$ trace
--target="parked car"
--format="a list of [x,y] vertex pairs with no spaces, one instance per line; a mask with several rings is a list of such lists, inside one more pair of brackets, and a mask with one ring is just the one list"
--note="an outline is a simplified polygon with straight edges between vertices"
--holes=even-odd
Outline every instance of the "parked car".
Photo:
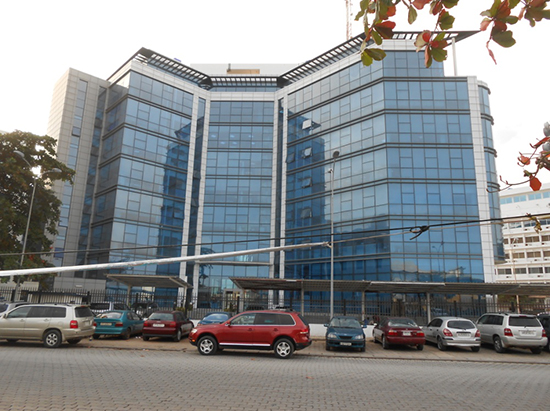
[[513,313],[486,313],[479,318],[476,323],[481,335],[481,342],[492,344],[498,353],[504,353],[510,347],[530,349],[533,354],[540,354],[542,350],[548,343],[547,335],[539,320],[533,315],[529,315]]
[[356,318],[348,316],[338,316],[331,319],[330,323],[323,325],[327,328],[325,336],[326,342],[326,350],[329,351],[333,348],[353,348],[358,349],[363,353],[365,350],[365,335],[362,329],[367,327],[360,324]]
[[311,345],[310,328],[306,320],[298,313],[293,311],[271,310],[263,311],[250,311],[239,314],[222,323],[216,324],[205,324],[192,330],[189,336],[190,343],[196,346],[202,355],[214,355],[218,349],[247,349],[274,350],[276,356],[283,359],[290,358],[295,350],[301,350]]
[[144,341],[148,341],[151,337],[169,337],[177,342],[181,340],[182,336],[188,335],[193,328],[193,322],[186,317],[184,315],[181,311],[156,311],[144,322],[142,334]]
[[153,313],[160,310],[160,308],[158,304],[154,302],[137,302],[133,304],[132,303],[131,309],[135,312],[142,317],[147,318]]
[[206,315],[198,322],[197,326],[199,326],[207,324],[218,324],[227,321],[232,315],[228,312],[211,312]]
[[15,342],[19,340],[41,340],[45,348],[57,348],[64,342],[71,344],[77,344],[84,338],[90,338],[94,333],[94,316],[88,306],[72,304],[24,304],[0,315],[0,339],[6,339],[10,342]]
[[117,335],[124,339],[129,339],[132,335],[139,334],[142,332],[144,320],[137,314],[130,310],[114,310],[101,313],[97,316],[96,316],[94,324],[96,328],[93,337],[95,339],[99,339],[101,335]]
[[373,328],[373,338],[375,343],[381,342],[384,349],[388,349],[392,345],[408,345],[415,346],[419,350],[423,350],[425,343],[425,335],[421,328],[410,318],[398,317],[385,317]]
[[541,323],[546,333],[546,335],[549,341],[548,342],[546,346],[546,350],[550,352],[550,313],[541,313],[537,315],[537,318]]
[[0,302],[0,314],[11,311],[13,309],[19,306],[24,305],[30,304],[29,302],[21,301],[13,302],[9,302],[4,301]]
[[127,304],[123,302],[118,302],[107,301],[103,302],[94,302],[90,303],[90,308],[96,316],[101,313],[114,310],[130,310],[130,308]]
[[480,332],[472,321],[468,319],[457,317],[438,317],[433,319],[430,323],[422,328],[424,332],[426,341],[437,344],[439,350],[444,351],[449,347],[468,347],[474,352],[479,352],[481,343]]

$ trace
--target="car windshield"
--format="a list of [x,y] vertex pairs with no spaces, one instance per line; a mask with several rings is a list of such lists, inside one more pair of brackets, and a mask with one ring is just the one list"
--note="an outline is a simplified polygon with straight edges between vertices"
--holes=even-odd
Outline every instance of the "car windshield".
[[408,327],[412,326],[413,327],[417,327],[417,325],[413,320],[405,318],[400,318],[396,319],[391,319],[388,323],[389,326],[398,327]]
[[220,322],[220,323],[225,321],[229,318],[229,314],[218,313],[214,313],[208,315],[204,317],[202,321],[205,322],[211,323],[216,322]]
[[149,318],[149,320],[170,321],[173,321],[173,315],[170,313],[160,313],[156,312],[158,313],[153,313]]
[[120,312],[106,312],[99,315],[98,318],[109,319],[119,319],[122,317],[122,313]]
[[361,326],[359,322],[354,318],[333,318],[330,324],[331,327],[348,328],[361,328]]
[[540,323],[539,322],[536,318],[532,317],[515,317],[511,316],[509,319],[509,326],[531,327],[541,327]]
[[471,321],[463,320],[450,320],[447,325],[449,328],[462,329],[471,329],[475,328],[475,326]]

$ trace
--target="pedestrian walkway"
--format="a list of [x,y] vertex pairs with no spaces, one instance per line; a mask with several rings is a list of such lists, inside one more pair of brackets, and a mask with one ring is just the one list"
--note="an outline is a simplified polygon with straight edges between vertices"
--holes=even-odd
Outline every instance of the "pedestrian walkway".
[[[479,352],[475,353],[468,349],[450,348],[446,351],[440,351],[433,345],[427,344],[422,352],[413,347],[395,346],[388,350],[384,350],[380,344],[376,344],[368,338],[365,352],[360,352],[347,349],[326,351],[324,338],[316,338],[310,347],[296,352],[294,355],[379,359],[421,360],[440,361],[491,362],[542,364],[550,364],[550,353],[544,351],[540,354],[532,354],[529,350],[519,349],[511,349],[506,353],[500,354],[495,352],[491,346],[483,346]],[[123,340],[116,337],[103,337],[97,340],[84,340],[78,345],[93,348],[143,350],[159,350],[197,353],[197,348],[191,345],[186,337],[179,342],[175,342],[168,339],[159,339],[153,338],[146,342],[138,336],[127,340]],[[266,354],[271,352],[250,350],[250,352]]]

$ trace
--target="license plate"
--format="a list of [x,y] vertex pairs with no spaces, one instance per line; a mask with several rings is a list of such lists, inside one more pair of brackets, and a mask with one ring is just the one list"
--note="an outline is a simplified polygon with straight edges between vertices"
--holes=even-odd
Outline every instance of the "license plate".
[[109,323],[100,323],[101,326],[110,326],[113,324]]
[[407,331],[405,331],[401,333],[403,334],[401,335],[406,336],[411,336],[411,332]]
[[350,346],[353,344],[350,342],[341,342],[340,345],[345,346]]
[[525,336],[531,336],[536,335],[536,333],[535,331],[527,330],[520,330],[520,335]]
[[458,337],[470,337],[470,333],[466,332],[459,332],[457,333]]
[[166,325],[162,324],[153,324],[153,327],[163,327]]

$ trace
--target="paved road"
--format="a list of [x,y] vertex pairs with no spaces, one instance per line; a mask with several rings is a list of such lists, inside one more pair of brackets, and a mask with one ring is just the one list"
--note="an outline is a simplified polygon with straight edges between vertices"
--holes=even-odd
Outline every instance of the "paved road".
[[223,352],[213,357],[204,357],[193,351],[126,350],[64,345],[54,351],[31,344],[0,344],[0,411],[27,410],[280,410],[375,409],[438,410],[445,409],[504,410],[548,410],[549,364],[491,362],[485,363],[445,361],[329,357],[297,355],[288,360],[277,360],[272,353]]

